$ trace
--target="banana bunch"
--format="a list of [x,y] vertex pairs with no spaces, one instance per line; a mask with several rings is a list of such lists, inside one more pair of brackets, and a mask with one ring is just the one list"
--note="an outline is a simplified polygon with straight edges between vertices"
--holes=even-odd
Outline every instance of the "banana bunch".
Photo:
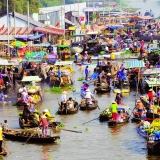
[[33,101],[38,101],[40,98],[40,96],[36,94],[37,95],[32,95]]

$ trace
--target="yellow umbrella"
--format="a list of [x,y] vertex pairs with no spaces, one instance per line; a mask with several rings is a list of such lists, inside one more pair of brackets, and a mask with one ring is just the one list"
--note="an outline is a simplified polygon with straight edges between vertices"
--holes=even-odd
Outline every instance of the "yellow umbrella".
[[19,41],[15,41],[11,43],[10,46],[17,47],[25,47],[27,45],[23,42]]

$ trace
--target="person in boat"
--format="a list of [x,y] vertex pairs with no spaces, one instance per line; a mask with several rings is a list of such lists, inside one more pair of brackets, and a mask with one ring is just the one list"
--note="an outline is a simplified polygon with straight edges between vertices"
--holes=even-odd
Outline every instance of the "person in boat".
[[21,95],[21,101],[27,104],[28,102],[28,94],[26,92],[22,92]]
[[79,53],[76,53],[75,56],[75,61],[77,64],[78,60],[78,57]]
[[4,131],[8,131],[8,125],[7,120],[4,120],[4,122],[2,126],[2,130]]
[[137,100],[136,107],[138,110],[138,112],[141,112],[145,109],[143,103],[139,100]]
[[111,76],[111,73],[108,73],[106,79],[107,79],[107,83],[109,84],[110,87]]
[[153,101],[154,93],[153,89],[149,89],[148,93],[147,94],[149,99],[149,103],[151,101]]
[[123,97],[120,91],[117,91],[116,97],[115,100],[117,103],[118,104],[122,104],[122,99]]
[[115,120],[116,121],[117,114],[117,110],[118,106],[116,102],[114,101],[113,100],[110,106],[110,108],[112,115],[112,120]]
[[0,101],[5,102],[3,101],[7,99],[7,95],[4,95],[2,91],[0,91]]
[[74,108],[74,102],[72,98],[70,97],[67,101],[67,108],[70,109]]
[[23,92],[26,92],[28,95],[28,93],[27,89],[25,85],[23,85]]
[[42,114],[40,114],[40,124],[42,127],[42,136],[45,137],[48,135],[48,128],[49,124],[46,116]]
[[86,66],[85,71],[85,80],[88,80],[89,70],[88,71],[88,66]]
[[3,137],[2,128],[2,124],[0,124],[0,153],[3,153],[2,143],[3,141]]
[[56,121],[56,118],[53,116],[51,116],[50,111],[48,109],[44,109],[42,113],[44,113],[42,114],[46,116],[48,121]]
[[85,97],[86,101],[86,104],[88,104],[92,105],[92,98],[94,98],[91,92],[90,93],[90,89],[88,89],[87,88]]
[[30,108],[29,104],[25,104],[27,105],[24,105],[23,115],[22,116],[25,121],[25,124],[29,123],[28,122],[28,120],[33,120],[34,119],[32,113],[29,108]]
[[66,109],[67,98],[66,94],[68,93],[65,91],[63,91],[60,99],[61,104],[60,108],[61,107],[62,110],[63,108]]

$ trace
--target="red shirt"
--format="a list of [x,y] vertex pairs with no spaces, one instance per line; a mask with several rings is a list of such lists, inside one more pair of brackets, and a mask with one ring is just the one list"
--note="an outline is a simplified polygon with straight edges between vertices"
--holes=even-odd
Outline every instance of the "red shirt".
[[149,91],[148,94],[149,99],[152,100],[153,100],[153,92],[151,91]]

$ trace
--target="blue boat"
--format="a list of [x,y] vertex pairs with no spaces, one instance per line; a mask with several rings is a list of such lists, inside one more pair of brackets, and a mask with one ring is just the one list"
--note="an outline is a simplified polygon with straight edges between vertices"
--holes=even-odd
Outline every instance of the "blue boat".
[[147,132],[145,132],[142,128],[138,127],[136,127],[137,132],[143,137],[147,139],[148,136]]

